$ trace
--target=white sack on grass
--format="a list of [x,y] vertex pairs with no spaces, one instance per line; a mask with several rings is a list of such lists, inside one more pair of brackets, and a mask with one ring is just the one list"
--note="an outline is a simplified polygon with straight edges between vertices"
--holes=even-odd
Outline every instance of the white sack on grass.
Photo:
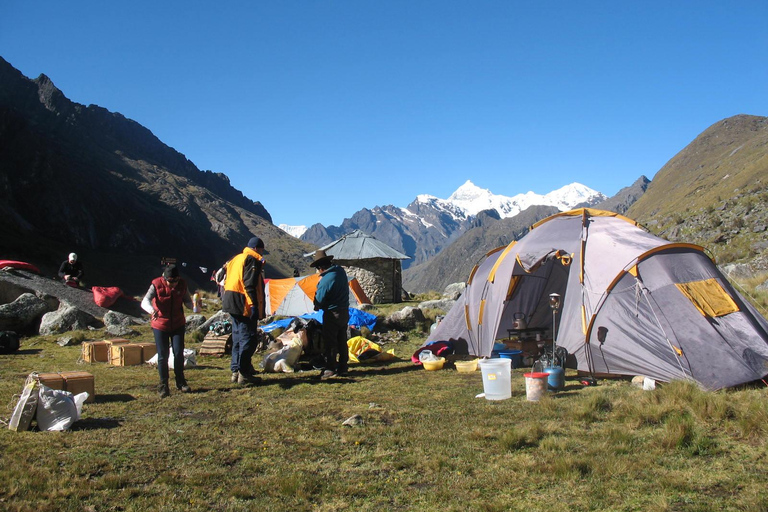
[[80,417],[83,404],[89,395],[86,391],[77,395],[65,391],[52,389],[46,386],[41,384],[39,394],[36,416],[38,428],[43,431],[61,431],[68,430]]
[[9,424],[9,429],[15,431],[26,431],[30,429],[32,420],[35,418],[39,396],[39,382],[34,378],[28,378],[26,382],[16,407],[11,417]]
[[[194,350],[185,348],[183,352],[184,352],[184,368],[191,368],[197,366],[196,361],[196,354]],[[158,355],[156,354],[149,360],[145,362],[156,367],[158,363]],[[173,369],[174,365],[173,360],[173,355],[172,350],[169,354],[168,363],[169,369]]]
[[293,373],[296,365],[302,353],[303,349],[308,343],[306,329],[303,329],[297,334],[287,331],[276,339],[284,344],[282,348],[265,356],[260,365],[266,372],[278,372]]

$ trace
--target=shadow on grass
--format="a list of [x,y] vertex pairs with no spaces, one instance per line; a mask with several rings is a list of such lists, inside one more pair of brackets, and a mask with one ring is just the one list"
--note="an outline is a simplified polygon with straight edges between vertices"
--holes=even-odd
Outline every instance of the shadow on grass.
[[94,403],[111,403],[115,402],[120,403],[125,403],[130,402],[136,400],[136,398],[129,394],[103,394],[94,396]]
[[20,349],[13,353],[13,354],[20,355],[31,355],[38,354],[43,351],[41,350],[43,349]]
[[72,431],[105,429],[113,429],[121,426],[122,422],[120,420],[112,418],[87,418],[85,419],[80,419],[73,424],[71,428]]

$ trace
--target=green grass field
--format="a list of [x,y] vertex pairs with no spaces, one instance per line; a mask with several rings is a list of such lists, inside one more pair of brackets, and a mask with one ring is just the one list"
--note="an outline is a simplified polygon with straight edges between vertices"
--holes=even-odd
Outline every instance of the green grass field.
[[[321,382],[313,372],[265,375],[263,385],[243,388],[229,383],[228,358],[198,357],[198,367],[186,373],[194,393],[157,398],[157,370],[151,366],[115,367],[105,363],[79,364],[80,346],[59,347],[53,337],[26,338],[19,353],[0,356],[0,402],[8,405],[0,416],[7,420],[29,372],[83,370],[95,375],[96,401],[84,405],[82,417],[68,433],[0,430],[0,510],[57,511],[220,511],[282,510],[301,511],[468,510],[489,511],[661,511],[768,511],[768,403],[764,386],[707,393],[687,383],[673,383],[648,392],[634,387],[626,380],[600,380],[597,386],[583,387],[573,373],[567,373],[565,389],[538,402],[526,401],[523,369],[512,370],[512,398],[496,402],[474,397],[483,391],[482,373],[460,374],[451,367],[428,372],[410,363],[410,356],[423,342],[424,334],[410,333],[408,340],[391,345],[399,359],[387,364],[352,366],[349,378]],[[341,424],[352,415],[361,415],[363,424],[350,427]],[[81,335],[90,339],[104,339],[99,331]],[[152,341],[148,330],[135,341]]]

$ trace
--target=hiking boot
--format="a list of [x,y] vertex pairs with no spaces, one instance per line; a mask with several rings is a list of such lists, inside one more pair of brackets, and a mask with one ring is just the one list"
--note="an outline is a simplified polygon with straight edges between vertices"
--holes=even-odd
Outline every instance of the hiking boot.
[[191,388],[188,384],[184,383],[183,385],[177,387],[178,390],[183,393],[189,393],[192,391]]
[[165,398],[169,396],[170,396],[170,392],[169,387],[167,383],[161,383],[158,388],[158,393],[160,398]]
[[329,370],[324,370],[320,377],[321,380],[326,380],[334,378],[338,376],[338,375],[335,371]]
[[261,380],[261,378],[257,376],[245,374],[239,371],[238,376],[237,383],[241,385],[250,384],[258,384]]
[[236,383],[238,382],[238,378],[239,372],[232,372],[230,382],[232,383]]

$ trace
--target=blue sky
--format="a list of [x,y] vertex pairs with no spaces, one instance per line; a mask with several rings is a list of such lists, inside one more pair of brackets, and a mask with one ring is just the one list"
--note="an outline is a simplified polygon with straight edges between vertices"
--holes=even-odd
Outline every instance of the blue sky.
[[575,181],[611,196],[643,175],[650,177],[708,126],[735,114],[768,115],[768,1],[593,2],[443,1],[188,1],[77,2],[11,0],[0,5],[0,55],[31,79],[44,72],[74,102],[99,105],[141,123],[201,169],[226,173],[235,187],[267,208],[276,224],[337,225],[361,208],[389,204],[405,206],[422,193],[445,198],[468,179],[498,194],[545,193]]

